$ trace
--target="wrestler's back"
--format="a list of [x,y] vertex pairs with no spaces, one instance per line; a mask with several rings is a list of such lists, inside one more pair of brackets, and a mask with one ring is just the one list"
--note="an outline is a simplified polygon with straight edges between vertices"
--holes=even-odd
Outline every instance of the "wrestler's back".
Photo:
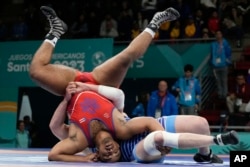
[[119,112],[109,100],[93,92],[87,91],[79,93],[73,96],[69,104],[68,109],[68,113],[71,123],[75,124],[73,128],[75,131],[79,131],[80,128],[81,134],[78,135],[83,135],[83,136],[89,143],[90,145],[94,144],[92,142],[95,135],[100,131],[104,129],[107,130],[115,137],[115,132],[119,131],[116,128],[120,129],[120,125],[126,122],[126,121],[122,113]]

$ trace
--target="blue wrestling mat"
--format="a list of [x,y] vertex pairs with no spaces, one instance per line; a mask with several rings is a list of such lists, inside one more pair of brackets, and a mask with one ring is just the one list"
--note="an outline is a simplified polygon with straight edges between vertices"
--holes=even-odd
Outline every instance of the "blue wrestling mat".
[[0,167],[90,167],[94,166],[105,167],[140,167],[149,166],[156,167],[160,166],[165,165],[169,167],[179,167],[186,166],[184,167],[203,166],[218,166],[229,167],[229,156],[227,155],[218,155],[224,160],[223,164],[204,164],[197,163],[192,160],[193,155],[187,154],[170,154],[166,156],[164,162],[162,163],[141,164],[132,162],[128,162],[106,163],[79,163],[57,162],[51,162],[47,160],[47,158],[48,150],[40,149],[42,150],[35,149],[25,150],[5,149],[1,149],[0,152]]

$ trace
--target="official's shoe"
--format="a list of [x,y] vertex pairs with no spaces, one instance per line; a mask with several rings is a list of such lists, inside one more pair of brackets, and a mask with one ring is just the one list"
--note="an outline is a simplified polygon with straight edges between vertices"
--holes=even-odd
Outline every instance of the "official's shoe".
[[230,144],[235,145],[239,143],[239,139],[238,135],[236,131],[233,130],[224,134],[219,134],[215,136],[214,141],[217,145],[226,145]]
[[66,24],[67,23],[63,23],[65,22],[63,21],[58,17],[57,16],[55,11],[51,8],[47,6],[41,6],[40,9],[45,16],[46,16],[49,21],[50,26],[50,30],[48,34],[47,34],[45,38],[51,38],[51,36],[53,36],[59,39],[63,33],[64,34],[68,29],[68,28]]
[[151,28],[152,30],[156,30],[160,27],[163,22],[176,20],[176,19],[180,17],[180,16],[179,12],[175,9],[171,7],[161,12],[157,12],[153,17],[148,26],[148,28]]
[[196,153],[193,158],[194,160],[195,161],[201,163],[223,163],[223,160],[216,155],[214,153],[213,155],[211,149],[209,155],[203,155],[199,153]]

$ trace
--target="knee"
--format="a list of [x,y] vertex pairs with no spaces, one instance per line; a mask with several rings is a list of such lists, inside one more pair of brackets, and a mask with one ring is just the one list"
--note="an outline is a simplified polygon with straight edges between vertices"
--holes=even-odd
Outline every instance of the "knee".
[[31,78],[31,79],[35,80],[39,80],[39,79],[43,74],[44,73],[43,66],[40,64],[33,62],[30,64],[29,71],[29,75]]
[[154,141],[156,145],[163,145],[164,141],[163,135],[161,131],[157,131],[154,136]]
[[209,124],[206,118],[199,116],[190,116],[189,115],[188,120],[192,120],[192,122],[190,122],[187,126],[186,124],[185,132],[190,132],[198,134],[203,134],[210,135],[210,129]]
[[208,122],[206,118],[201,117],[197,117],[196,121],[195,119],[196,123],[196,128],[198,128],[198,130],[201,134],[205,134],[209,135],[210,134],[210,130]]
[[37,71],[37,67],[40,67],[36,64],[38,63],[33,62],[35,61],[33,59],[32,61],[29,68],[29,74],[31,77],[35,76],[35,75]]
[[56,152],[50,151],[48,155],[48,161],[56,161],[57,157],[56,159],[57,156],[58,155],[54,153]]
[[39,74],[39,72],[37,71],[39,71],[35,65],[31,64],[29,70],[29,77],[30,75],[31,79],[36,80],[38,78]]

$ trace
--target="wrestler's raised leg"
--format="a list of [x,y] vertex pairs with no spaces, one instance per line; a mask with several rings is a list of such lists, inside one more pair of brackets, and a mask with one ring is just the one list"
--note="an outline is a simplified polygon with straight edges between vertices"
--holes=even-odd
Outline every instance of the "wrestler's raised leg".
[[[50,63],[55,45],[60,36],[67,31],[67,26],[62,20],[58,18],[54,10],[50,7],[42,6],[41,9],[44,14],[50,22],[51,30],[46,36],[46,40],[42,44],[35,54],[31,63],[30,70],[30,75],[33,80],[40,86],[46,90],[54,94],[59,95],[64,95],[66,87],[69,82],[74,80],[76,76],[76,70],[67,66],[51,64]],[[169,8],[163,12],[159,12],[154,16],[147,29],[143,32],[135,39],[131,43],[126,49],[117,55],[108,60],[98,67],[93,70],[93,76],[96,81],[100,84],[110,86],[119,86],[123,80],[129,67],[132,62],[142,56],[151,42],[153,38],[155,31],[158,29],[162,22],[174,20],[179,17],[179,13],[173,8]]]
[[150,44],[151,43],[155,33],[163,22],[175,20],[180,16],[177,10],[176,10],[172,8],[169,8],[164,11],[156,13],[150,23],[145,30],[134,39],[129,45],[129,46],[119,53],[105,62],[94,69],[92,73],[95,80],[99,83],[103,85],[113,86],[115,87],[119,87],[123,80],[131,64],[137,59],[143,56],[147,49]]
[[61,36],[63,34],[67,31],[67,26],[62,20],[58,18],[54,10],[48,7],[42,5],[41,10],[45,16],[46,16],[49,21],[50,25],[51,28],[49,32],[46,36],[44,41],[36,52],[31,63],[29,72],[32,79],[35,82],[40,86],[46,90],[54,94],[59,95],[64,95],[66,87],[70,81],[73,81],[75,77],[76,73],[75,69],[65,66],[56,64],[52,64],[50,63],[56,42]]
[[239,138],[237,132],[233,131],[223,134],[219,134],[215,136],[204,135],[191,133],[171,133],[164,131],[154,131],[156,132],[152,132],[144,139],[137,144],[133,151],[133,154],[136,160],[142,162],[149,162],[154,160],[158,160],[163,156],[164,156],[163,152],[158,148],[164,146],[172,148],[183,149],[188,149],[195,148],[204,147],[212,145],[222,145],[220,146],[231,144],[231,145],[235,145],[239,143]]

